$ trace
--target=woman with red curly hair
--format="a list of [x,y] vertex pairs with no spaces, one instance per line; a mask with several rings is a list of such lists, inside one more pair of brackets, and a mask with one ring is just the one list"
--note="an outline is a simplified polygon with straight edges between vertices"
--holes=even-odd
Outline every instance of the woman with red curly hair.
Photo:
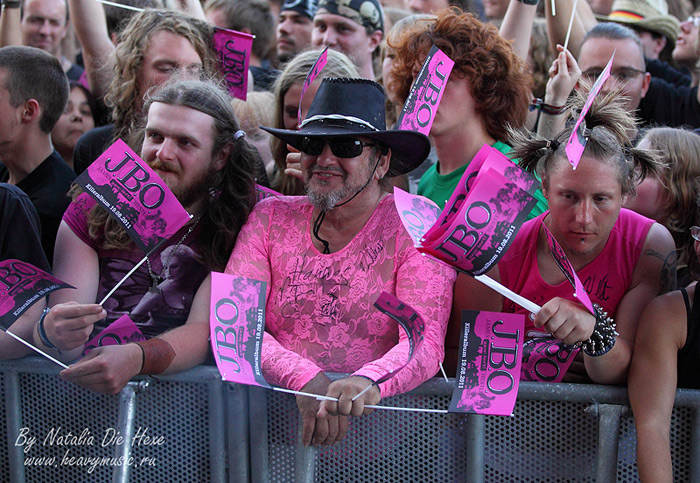
[[[403,100],[407,97],[415,76],[433,44],[447,54],[455,63],[433,123],[430,136],[437,153],[439,161],[422,176],[417,192],[431,199],[443,208],[472,159],[485,143],[508,155],[511,147],[503,142],[507,137],[507,126],[518,128],[524,124],[528,110],[532,81],[523,62],[515,54],[510,43],[501,37],[495,27],[482,23],[471,14],[463,12],[456,7],[440,11],[435,18],[418,19],[412,27],[407,28],[391,46],[395,51],[392,86]],[[535,217],[546,210],[547,203],[539,190],[536,194],[538,202],[529,217]]]

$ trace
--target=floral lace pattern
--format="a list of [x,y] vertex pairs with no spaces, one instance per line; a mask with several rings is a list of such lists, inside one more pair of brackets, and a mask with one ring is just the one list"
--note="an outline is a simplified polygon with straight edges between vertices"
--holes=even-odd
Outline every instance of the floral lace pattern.
[[347,372],[376,379],[404,364],[408,357],[409,344],[403,328],[372,306],[383,290],[387,291],[415,309],[423,318],[426,324],[424,343],[409,365],[379,387],[383,397],[408,391],[434,375],[444,356],[444,338],[452,300],[455,272],[420,255],[402,225],[393,204],[393,196],[385,196],[368,222],[343,249],[327,255],[321,254],[311,242],[312,207],[305,197],[283,197],[266,199],[258,204],[240,234],[225,271],[267,282],[266,327],[262,353],[262,366],[266,381],[298,391],[320,371]]

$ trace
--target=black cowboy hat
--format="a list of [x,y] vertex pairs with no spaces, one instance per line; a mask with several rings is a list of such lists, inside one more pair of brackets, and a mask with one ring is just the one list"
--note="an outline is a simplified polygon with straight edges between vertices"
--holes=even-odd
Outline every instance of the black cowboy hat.
[[260,127],[298,150],[303,137],[326,137],[361,136],[379,142],[391,149],[391,156],[389,176],[396,176],[410,172],[424,161],[430,150],[430,143],[428,137],[421,133],[403,130],[386,130],[385,109],[385,96],[383,88],[376,82],[365,79],[333,78],[324,78],[310,107],[307,117],[300,125],[299,130],[278,129],[262,126]]

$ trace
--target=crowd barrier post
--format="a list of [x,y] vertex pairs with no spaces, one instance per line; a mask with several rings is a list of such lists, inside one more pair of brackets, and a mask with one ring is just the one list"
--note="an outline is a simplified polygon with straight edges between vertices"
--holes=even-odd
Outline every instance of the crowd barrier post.
[[226,472],[227,452],[225,422],[225,401],[224,386],[221,380],[216,377],[208,381],[207,385],[209,404],[209,412],[208,419],[210,440],[209,441],[211,464],[211,476],[212,482],[217,482],[224,483],[226,480]]
[[252,386],[248,388],[249,401],[250,443],[250,449],[251,459],[249,463],[251,467],[250,476],[252,482],[269,481],[270,477],[268,451],[267,394],[269,389]]
[[295,457],[296,457],[295,466],[295,479],[296,483],[314,483],[314,471],[316,454],[317,452],[314,446],[303,446],[302,442],[303,420],[300,419]]
[[[124,443],[115,447],[114,458],[122,458],[124,461],[129,459],[132,455],[132,439],[134,435],[134,430],[137,402],[137,391],[142,383],[144,388],[148,385],[148,381],[130,381],[122,389],[119,394],[118,417],[117,428],[124,437]],[[126,464],[113,467],[112,483],[129,483],[130,480],[131,466]]]
[[15,444],[20,433],[20,429],[23,421],[21,409],[19,375],[16,371],[11,370],[4,372],[4,380],[5,392],[7,439],[9,461],[10,479],[13,483],[25,483],[26,480],[24,468],[24,461],[23,446]]
[[225,391],[226,403],[226,415],[228,466],[228,482],[233,483],[247,483],[251,481],[250,467],[251,455],[249,441],[250,437],[248,387],[243,385],[230,383],[221,383]]
[[485,416],[476,414],[466,414],[466,435],[468,446],[467,457],[467,481],[475,483],[484,483],[484,438]]
[[596,404],[590,407],[590,413],[596,415],[598,422],[598,444],[596,474],[596,481],[616,481],[618,454],[618,450],[620,427],[620,422],[625,406],[609,404]]

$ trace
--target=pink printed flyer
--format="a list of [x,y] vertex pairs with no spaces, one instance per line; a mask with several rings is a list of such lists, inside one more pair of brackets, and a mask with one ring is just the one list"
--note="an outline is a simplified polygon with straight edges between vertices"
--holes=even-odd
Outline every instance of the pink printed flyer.
[[473,275],[481,275],[495,265],[510,245],[536,201],[534,197],[522,189],[518,185],[492,169],[487,169],[480,176],[456,212],[451,212],[444,218],[442,227],[437,222],[425,235],[422,245],[418,250]]
[[549,382],[561,382],[564,376],[568,370],[579,350],[556,339],[549,337],[538,337],[524,341],[521,372],[520,379],[526,381]]
[[376,382],[377,384],[386,381],[395,375],[402,369],[407,366],[412,359],[415,351],[422,345],[424,338],[425,323],[421,317],[414,309],[400,301],[393,295],[383,291],[375,303],[374,306],[383,313],[387,315],[398,323],[406,333],[409,343],[409,357],[405,364],[381,377]]
[[113,322],[84,345],[84,349],[81,355],[83,357],[89,353],[94,348],[112,345],[121,345],[133,342],[142,341],[146,339],[134,322],[131,319],[128,314],[125,314]]
[[462,326],[456,383],[448,412],[471,413],[508,416],[512,414],[517,395],[521,369],[524,328],[524,315],[479,311],[462,311]]
[[398,129],[416,131],[428,136],[437,111],[454,63],[447,55],[434,45],[429,52],[405,102],[396,124]]
[[303,84],[299,102],[297,117],[298,122],[297,125],[300,125],[302,121],[302,103],[305,95],[309,87],[320,74],[327,63],[327,56],[328,46],[321,53],[316,61],[308,73]]
[[220,373],[224,380],[243,384],[270,387],[261,372],[261,354],[265,320],[266,283],[248,278],[215,272],[211,272],[210,339],[213,353]]
[[484,144],[467,168],[456,188],[445,206],[434,227],[430,231],[429,236],[436,237],[445,232],[450,225],[446,221],[453,219],[459,211],[462,204],[477,182],[481,173],[492,169],[513,183],[519,188],[532,196],[539,187],[539,182],[535,177],[518,166],[507,157],[491,146]]
[[565,149],[568,159],[574,170],[576,169],[587,143],[588,139],[584,134],[586,127],[584,119],[592,104],[595,98],[600,91],[604,83],[610,75],[612,65],[614,57],[614,52],[608,63],[595,82],[587,98],[576,122],[575,126],[567,143]]
[[76,288],[65,283],[46,272],[28,263],[14,259],[8,259],[0,262],[0,328],[7,330],[29,307],[53,291],[65,288]]
[[501,152],[485,143],[469,164],[460,182],[461,192],[466,195],[470,191],[472,184],[478,180],[478,176],[484,166],[493,169],[497,172],[518,185],[523,190],[532,195],[536,192],[540,185],[536,177],[521,168],[505,155]]
[[558,243],[544,222],[542,225],[548,242],[549,248],[555,262],[575,290],[574,295],[591,313],[595,315],[595,311],[588,294],[577,275],[571,263],[565,253],[563,249]]
[[440,213],[440,208],[431,200],[422,196],[412,194],[395,187],[394,190],[394,202],[400,218],[406,230],[416,246],[419,246],[423,237],[430,227],[434,225]]
[[254,38],[253,35],[231,30],[215,27],[214,40],[214,45],[219,61],[223,76],[227,85],[229,93],[234,97],[242,100],[246,100],[248,87],[248,74],[250,57]]
[[121,224],[138,247],[146,254],[151,253],[159,244],[168,239],[190,220],[190,216],[164,182],[138,155],[121,140],[117,140],[75,180],[90,195],[116,220]]

